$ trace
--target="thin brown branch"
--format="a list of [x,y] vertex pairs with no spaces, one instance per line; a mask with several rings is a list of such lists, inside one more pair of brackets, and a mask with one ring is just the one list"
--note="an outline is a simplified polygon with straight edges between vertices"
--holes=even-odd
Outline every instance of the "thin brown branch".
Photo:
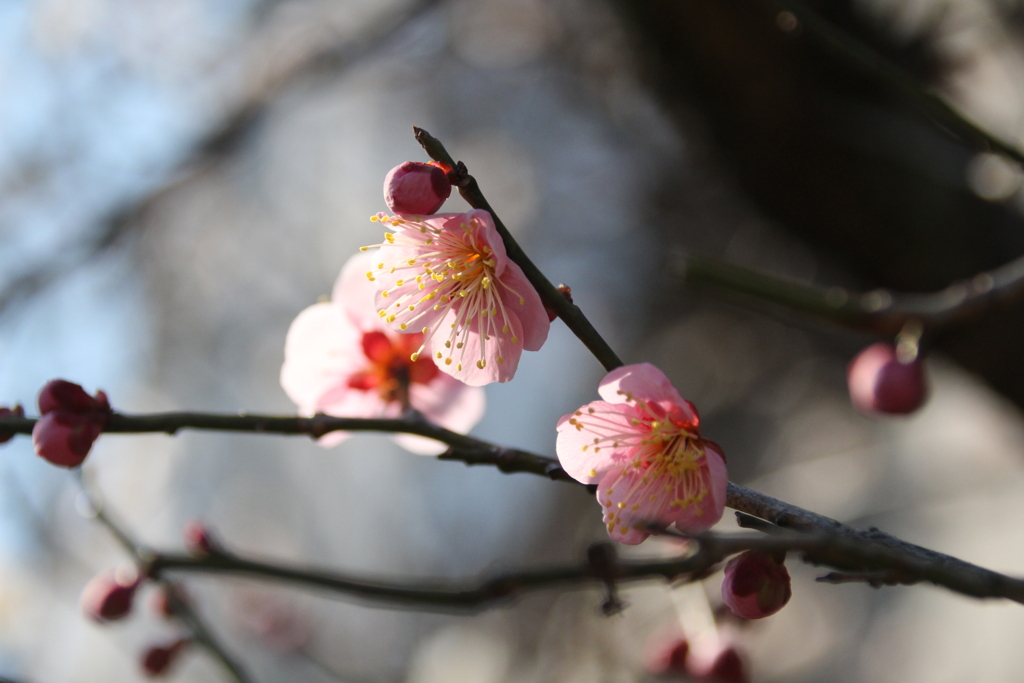
[[[250,679],[245,671],[214,634],[188,600],[184,599],[181,592],[174,590],[173,582],[157,577],[153,579],[163,584],[172,597],[175,616],[188,628],[196,642],[202,646],[223,665],[238,683],[249,683]],[[148,566],[156,554],[135,540],[125,526],[116,520],[103,504],[98,493],[81,477],[80,481],[83,493],[92,507],[96,520],[105,526],[140,567]]]
[[[809,561],[828,565],[847,572],[890,570],[905,579],[901,583],[929,582],[961,594],[982,598],[1004,598],[1024,603],[1024,582],[935,551],[912,544],[875,529],[864,531],[730,482],[727,494],[727,505],[737,511],[772,524],[790,535],[768,535],[760,544],[748,543],[746,547],[808,550]],[[491,465],[507,473],[529,473],[556,480],[573,482],[556,460],[522,450],[505,448],[433,425],[415,414],[395,419],[369,419],[341,418],[319,415],[310,418],[260,415],[226,415],[186,412],[130,416],[116,413],[111,416],[108,431],[124,433],[161,432],[174,434],[178,429],[189,428],[263,434],[286,434],[316,437],[335,430],[401,432],[434,438],[453,447],[441,459],[462,461],[469,465]],[[3,416],[0,420],[0,432],[30,433],[35,419]],[[213,561],[199,564],[212,572],[223,566]],[[746,519],[745,526],[756,526],[756,522]]]
[[[78,269],[107,254],[131,235],[149,212],[174,191],[205,171],[222,162],[241,147],[264,120],[266,111],[292,85],[313,78],[334,74],[358,62],[388,43],[385,39],[439,4],[442,0],[411,0],[403,8],[389,9],[355,35],[314,50],[264,79],[238,102],[204,135],[198,138],[173,171],[169,172],[167,182],[140,196],[131,198],[98,219],[96,230],[62,251],[56,258],[12,276],[0,290],[0,314],[34,296]],[[265,73],[267,65],[261,61],[258,65],[260,71]]]
[[705,256],[694,256],[676,266],[677,273],[688,283],[712,287],[741,298],[783,307],[853,328],[868,330],[890,336],[895,335],[911,321],[919,322],[925,330],[932,332],[972,321],[989,311],[1021,301],[1024,297],[1024,256],[996,268],[954,283],[939,291],[927,293],[905,293],[879,289],[861,293],[840,287],[824,287],[782,278]]
[[967,117],[941,97],[922,86],[912,75],[893,63],[869,46],[813,10],[808,4],[799,0],[772,0],[772,4],[793,14],[806,31],[806,35],[825,51],[874,82],[901,96],[913,104],[924,114],[939,123],[943,129],[982,149],[997,152],[1020,164],[1024,164],[1024,154],[1015,146],[998,137]]

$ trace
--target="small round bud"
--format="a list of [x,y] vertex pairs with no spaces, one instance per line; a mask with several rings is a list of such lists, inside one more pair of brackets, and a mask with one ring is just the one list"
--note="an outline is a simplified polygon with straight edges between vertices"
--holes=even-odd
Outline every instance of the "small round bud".
[[451,194],[451,184],[444,169],[436,162],[426,163],[407,161],[392,169],[387,175],[384,182],[384,198],[390,210],[397,214],[408,214],[427,215],[435,213]]
[[768,554],[752,550],[745,552],[734,558],[726,565],[722,587],[722,595],[726,604],[735,615],[749,619],[764,618],[777,612],[791,599],[791,581],[783,561],[778,561]]
[[135,594],[140,583],[140,579],[135,577],[127,581],[114,572],[105,572],[93,578],[84,588],[80,600],[80,605],[84,613],[98,621],[111,621],[120,619],[128,615],[132,608]]
[[143,672],[150,677],[163,676],[175,662],[180,651],[190,642],[186,639],[180,639],[169,645],[161,646],[152,646],[143,653],[141,664]]
[[198,520],[192,520],[186,524],[183,530],[183,536],[187,550],[196,555],[209,555],[221,552],[219,544],[208,527]]
[[52,464],[67,468],[80,466],[88,454],[92,445],[102,432],[105,420],[58,409],[45,414],[35,423],[32,433],[33,445],[37,454]]
[[867,413],[908,414],[920,407],[927,397],[927,384],[922,359],[918,356],[906,362],[901,361],[894,346],[886,342],[879,342],[864,349],[849,364],[847,372],[849,392],[854,406],[859,410]]
[[98,413],[105,414],[110,412],[109,400],[103,391],[98,391],[95,397],[89,396],[81,386],[61,379],[56,379],[48,382],[41,390],[38,397],[39,412],[44,415],[58,409],[80,414]]
[[[24,411],[23,407],[19,405],[16,405],[12,408],[4,407],[0,407],[0,417],[24,417]],[[4,431],[0,430],[0,444],[7,442],[14,436],[14,432]]]

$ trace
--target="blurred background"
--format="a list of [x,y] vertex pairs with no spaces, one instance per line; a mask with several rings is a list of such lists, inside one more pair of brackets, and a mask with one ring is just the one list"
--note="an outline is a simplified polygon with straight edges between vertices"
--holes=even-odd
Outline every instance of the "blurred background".
[[[423,158],[410,126],[425,127],[468,165],[489,200],[551,280],[570,284],[575,300],[627,361],[657,363],[702,411],[705,434],[725,447],[733,480],[858,526],[875,525],[912,541],[1008,573],[1024,574],[1024,307],[1017,305],[933,340],[931,401],[911,418],[882,420],[856,414],[845,392],[845,365],[874,338],[792,314],[744,305],[683,284],[680,265],[690,254],[706,254],[800,281],[857,288],[936,289],[1024,254],[1020,168],[958,140],[901,99],[836,59],[781,7],[765,0],[9,0],[0,6],[0,403],[30,407],[44,381],[59,376],[109,393],[114,407],[129,412],[184,409],[293,412],[278,382],[285,333],[294,315],[326,293],[349,255],[380,237],[367,218],[383,208],[380,183],[391,166]],[[383,437],[359,436],[330,451],[302,439],[193,433],[101,438],[85,467],[115,513],[148,545],[180,550],[182,525],[193,518],[208,522],[229,547],[250,555],[385,577],[447,577],[472,581],[481,574],[578,560],[589,543],[605,538],[596,502],[579,488],[409,455]],[[381,609],[259,582],[189,578],[188,588],[215,631],[257,680],[453,682],[646,681],[642,663],[653,641],[699,618],[700,595],[656,583],[624,592],[630,608],[612,619],[600,616],[600,592],[540,593],[472,618]],[[731,634],[755,681],[1012,681],[1024,667],[1024,612],[1019,605],[969,600],[929,587],[881,589],[815,584],[816,570],[792,562],[794,600],[776,616]],[[177,633],[145,607],[116,625],[98,627],[79,614],[78,593],[92,575],[127,559],[83,505],[74,478],[41,462],[21,437],[4,446],[0,463],[0,675],[38,683],[140,679],[139,653]],[[1002,138],[1024,145],[1024,5],[1016,0],[832,0],[813,5]],[[487,387],[488,413],[475,435],[553,456],[556,419],[594,397],[602,369],[559,323],[541,353],[526,354],[514,383]],[[217,662],[195,651],[170,676],[178,680],[227,681]],[[654,539],[627,554],[653,557],[678,551]],[[713,605],[719,602],[715,577],[705,583]]]

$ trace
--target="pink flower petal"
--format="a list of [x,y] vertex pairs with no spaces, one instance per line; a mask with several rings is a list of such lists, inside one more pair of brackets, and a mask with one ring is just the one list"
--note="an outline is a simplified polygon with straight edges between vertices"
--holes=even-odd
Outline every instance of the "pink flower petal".
[[[635,429],[630,422],[636,411],[630,406],[609,404],[604,401],[595,401],[560,419],[557,426],[556,452],[561,465],[571,477],[585,484],[593,484],[601,480],[609,468],[619,465],[628,458],[627,449],[613,449],[615,435],[624,434],[635,440]],[[603,445],[594,443],[595,439],[602,441],[610,437],[614,440]]]
[[280,380],[283,388],[291,400],[297,404],[301,413],[311,414],[317,410],[323,396],[333,389],[346,382],[349,376],[364,368],[366,361],[360,345],[362,334],[343,313],[340,308],[329,303],[320,303],[305,309],[293,322],[286,337],[285,346],[285,360],[281,370]]
[[603,399],[611,403],[628,403],[627,394],[649,401],[662,401],[679,405],[687,404],[661,370],[649,363],[622,366],[608,373],[599,385],[598,392]]
[[507,310],[518,318],[523,331],[522,336],[523,348],[528,351],[539,350],[547,338],[550,327],[550,320],[538,293],[527,279],[518,265],[510,261],[501,279],[502,297]]
[[332,293],[332,303],[340,307],[349,318],[354,326],[361,330],[369,330],[381,328],[375,300],[377,289],[376,283],[368,280],[367,273],[372,271],[376,264],[374,252],[360,252],[348,259],[343,267],[335,283]]
[[[439,324],[441,329],[461,329],[464,333],[450,338],[439,334],[431,338],[428,348],[431,357],[440,369],[465,384],[476,387],[495,382],[506,382],[512,379],[517,369],[522,352],[521,336],[522,332],[517,318],[509,316],[509,333],[494,328],[495,320],[489,316],[483,324],[477,318],[467,324],[458,311],[452,310]],[[487,331],[486,336],[480,332],[481,328]]]
[[658,481],[642,483],[629,466],[613,469],[608,472],[598,485],[597,498],[603,509],[603,520],[611,537],[615,540],[625,544],[635,545],[645,540],[651,533],[645,530],[646,523],[668,525],[669,521],[664,519],[660,508],[654,502],[641,506],[639,500],[649,500],[652,495],[660,497],[662,486]]

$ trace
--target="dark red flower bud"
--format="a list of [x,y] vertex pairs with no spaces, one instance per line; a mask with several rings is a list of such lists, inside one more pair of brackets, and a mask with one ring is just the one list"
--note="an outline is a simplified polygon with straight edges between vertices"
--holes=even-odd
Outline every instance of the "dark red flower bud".
[[186,524],[183,530],[183,536],[186,548],[192,553],[198,555],[206,555],[215,554],[221,552],[220,546],[209,528],[201,522],[197,520],[192,520]]
[[426,163],[407,161],[392,169],[387,175],[384,182],[384,199],[392,213],[427,215],[435,213],[451,194],[451,184],[444,169],[436,162]]
[[725,602],[735,615],[749,619],[763,618],[779,611],[791,599],[791,581],[783,561],[777,561],[769,554],[751,550],[745,552],[734,558],[726,565],[722,587],[722,595]]
[[901,414],[911,413],[922,405],[927,396],[927,385],[923,362],[919,356],[907,362],[901,362],[893,345],[886,342],[879,342],[868,347],[858,354],[850,363],[847,371],[849,392],[854,406],[860,411],[870,413]]
[[103,391],[98,391],[95,397],[89,396],[80,385],[59,379],[49,381],[41,390],[38,399],[40,414],[45,415],[55,410],[60,409],[79,414],[90,414],[94,413],[105,414],[110,412],[109,400]]
[[94,577],[84,588],[80,600],[80,605],[85,614],[98,621],[111,621],[123,618],[129,614],[132,608],[134,597],[141,580],[137,577],[126,579],[119,576],[117,572],[105,572]]
[[152,646],[144,652],[141,662],[143,672],[150,677],[163,676],[175,662],[179,653],[190,641],[182,638],[169,645],[161,646]]
[[[12,408],[4,407],[0,407],[0,417],[24,417],[24,411],[23,407],[19,405],[16,405]],[[14,436],[14,432],[0,431],[0,444],[7,442]]]
[[33,427],[32,438],[35,450],[38,455],[53,464],[61,467],[72,468],[79,466],[87,456],[94,441],[102,434],[105,418],[86,416],[60,409],[56,409],[44,414]]

